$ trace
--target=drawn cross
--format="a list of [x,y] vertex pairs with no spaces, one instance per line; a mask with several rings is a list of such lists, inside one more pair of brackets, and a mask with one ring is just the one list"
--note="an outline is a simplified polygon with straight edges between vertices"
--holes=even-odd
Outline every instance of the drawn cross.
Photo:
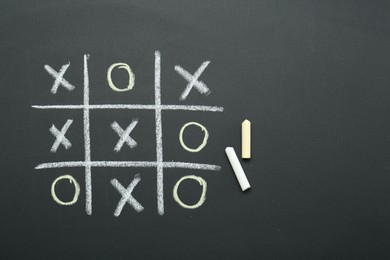
[[211,92],[204,82],[200,81],[198,81],[198,79],[210,62],[211,61],[206,61],[202,63],[202,64],[194,74],[192,75],[187,71],[183,69],[180,65],[176,65],[174,70],[189,82],[186,87],[186,88],[181,95],[180,100],[185,100],[193,87],[195,87],[200,93],[204,94],[209,95]]
[[114,216],[118,217],[120,215],[123,208],[126,203],[126,202],[134,208],[137,212],[138,213],[144,210],[144,208],[131,194],[136,185],[140,182],[141,179],[139,174],[136,174],[133,180],[126,189],[121,185],[117,179],[113,179],[112,178],[111,183],[114,187],[120,193],[122,197],[118,203],[118,204],[114,212]]
[[45,65],[44,67],[46,70],[55,80],[51,89],[51,93],[54,94],[56,94],[59,86],[61,85],[70,91],[74,90],[76,88],[66,80],[63,78],[66,71],[70,65],[70,61],[69,63],[62,66],[59,72],[56,71],[51,67],[49,65]]
[[66,133],[73,121],[73,120],[70,119],[69,118],[60,131],[56,128],[54,124],[53,124],[49,130],[56,138],[56,139],[52,146],[50,151],[54,154],[57,150],[60,144],[61,144],[66,148],[64,149],[69,149],[72,145],[68,139],[65,136]]
[[133,148],[137,146],[137,142],[129,136],[131,132],[137,124],[138,123],[138,119],[136,118],[137,119],[133,119],[131,123],[126,129],[127,130],[123,130],[115,120],[111,125],[112,129],[118,134],[120,138],[117,143],[114,149],[114,151],[119,152],[125,142],[131,148]]

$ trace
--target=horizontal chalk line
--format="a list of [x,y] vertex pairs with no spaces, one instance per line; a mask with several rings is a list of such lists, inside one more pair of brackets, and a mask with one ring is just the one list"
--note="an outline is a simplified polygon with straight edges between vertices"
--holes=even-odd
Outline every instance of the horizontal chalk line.
[[[32,108],[41,109],[92,109],[124,109],[155,110],[157,106],[155,105],[149,105],[133,104],[129,105],[123,104],[104,104],[100,105],[86,105],[88,106],[80,105],[32,105]],[[209,106],[187,105],[159,105],[158,107],[162,110],[178,110],[197,111],[220,112],[224,111],[224,107],[214,106]]]
[[[81,161],[65,161],[63,162],[57,162],[43,163],[36,166],[35,169],[48,169],[55,168],[78,167],[84,167],[88,166],[93,167],[157,167],[158,163],[154,161],[93,161],[89,162]],[[182,162],[162,162],[163,168],[185,168],[190,169],[207,170],[218,171],[222,168],[218,165],[204,164],[194,163]]]

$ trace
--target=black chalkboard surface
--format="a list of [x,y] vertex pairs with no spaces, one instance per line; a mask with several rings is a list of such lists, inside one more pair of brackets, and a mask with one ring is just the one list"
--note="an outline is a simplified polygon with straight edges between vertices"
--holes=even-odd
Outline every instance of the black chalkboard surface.
[[[390,7],[388,1],[166,1],[39,1],[4,1],[0,3],[0,70],[1,104],[0,259],[388,259],[390,235]],[[242,192],[224,151],[229,145],[241,156],[241,122],[247,118],[252,122],[252,159],[240,161],[252,188]],[[186,151],[180,141],[181,135],[185,146],[193,150],[203,143],[198,152]]]

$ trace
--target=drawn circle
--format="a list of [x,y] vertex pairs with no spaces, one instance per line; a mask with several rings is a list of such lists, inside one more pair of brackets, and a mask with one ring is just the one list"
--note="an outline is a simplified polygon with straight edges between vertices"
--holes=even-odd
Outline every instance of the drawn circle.
[[[56,202],[61,205],[72,205],[76,203],[78,199],[80,192],[80,187],[77,181],[70,175],[64,175],[55,179],[52,184],[51,189],[51,194],[55,202]],[[58,181],[62,180],[63,179],[67,179],[71,182],[69,183],[73,183],[75,189],[75,193],[73,198],[71,201],[67,202],[61,201],[57,196],[55,192],[55,187]]]
[[[207,130],[204,126],[199,123],[195,122],[189,122],[182,126],[181,130],[179,135],[180,143],[184,149],[190,152],[198,152],[200,151],[206,146],[209,135],[208,131]],[[186,127],[190,125],[194,125],[199,126],[204,133],[204,137],[202,143],[196,148],[195,149],[187,147],[184,142],[183,139],[183,133]]]
[[[135,76],[128,64],[124,63],[115,63],[110,66],[107,72],[107,80],[109,85],[114,91],[121,92],[127,91],[131,90],[134,86],[135,80]],[[112,81],[111,74],[113,69],[115,68],[117,67],[120,69],[124,69],[128,72],[129,78],[128,86],[125,88],[121,89],[116,87]]]
[[[190,209],[194,209],[199,207],[203,204],[206,199],[206,195],[207,185],[206,181],[202,178],[194,175],[187,175],[189,176],[185,176],[180,179],[176,183],[173,190],[173,195],[174,199],[178,204],[184,208]],[[182,181],[188,179],[190,179],[198,181],[198,182],[202,187],[202,193],[199,200],[196,204],[192,205],[188,205],[182,202],[179,197],[178,194],[178,188]]]

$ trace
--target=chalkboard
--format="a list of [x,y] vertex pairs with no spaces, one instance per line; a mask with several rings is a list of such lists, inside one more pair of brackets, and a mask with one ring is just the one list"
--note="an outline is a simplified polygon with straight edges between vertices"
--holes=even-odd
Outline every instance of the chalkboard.
[[[0,259],[389,259],[390,220],[390,7],[388,1],[277,1],[273,0],[245,1],[55,1],[40,0],[36,1],[4,1],[0,3],[1,171],[0,192]],[[225,153],[225,147],[234,147],[251,186],[249,190],[242,192]],[[252,155],[250,160],[241,158],[241,124],[246,118],[252,122]]]

